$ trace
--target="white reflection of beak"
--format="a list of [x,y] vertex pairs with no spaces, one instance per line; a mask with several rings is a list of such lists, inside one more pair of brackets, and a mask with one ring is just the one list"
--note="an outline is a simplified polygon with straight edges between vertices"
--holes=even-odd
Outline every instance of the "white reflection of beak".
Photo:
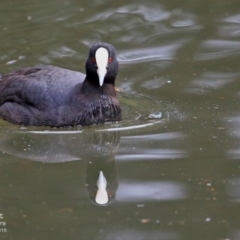
[[99,85],[102,86],[104,81],[104,78],[107,72],[107,68],[109,55],[107,49],[106,49],[102,47],[100,48],[98,48],[95,54],[96,63],[98,68],[97,71],[99,79]]
[[97,204],[101,204],[102,205],[108,203],[108,195],[106,190],[107,184],[106,178],[104,176],[102,171],[100,171],[98,181],[97,179],[97,184],[98,190],[96,195],[95,200]]

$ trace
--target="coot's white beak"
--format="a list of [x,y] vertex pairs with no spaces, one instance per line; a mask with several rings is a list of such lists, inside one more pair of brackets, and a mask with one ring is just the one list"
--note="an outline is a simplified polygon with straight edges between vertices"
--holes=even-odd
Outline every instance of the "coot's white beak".
[[106,190],[107,186],[107,182],[105,177],[104,176],[102,171],[100,171],[99,176],[97,183],[98,190],[96,195],[95,200],[97,204],[101,204],[102,205],[108,203],[109,199],[108,200],[108,195]]
[[98,68],[97,71],[99,79],[99,85],[102,86],[104,81],[105,76],[107,72],[107,68],[109,55],[107,49],[106,49],[102,47],[100,48],[98,48],[95,54],[96,63]]

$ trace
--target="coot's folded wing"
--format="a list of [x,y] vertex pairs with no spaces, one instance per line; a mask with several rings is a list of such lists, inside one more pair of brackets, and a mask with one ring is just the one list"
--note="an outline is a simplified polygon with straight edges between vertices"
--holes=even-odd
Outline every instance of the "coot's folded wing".
[[68,70],[53,66],[36,66],[38,67],[27,68],[19,70],[4,76],[0,80],[0,105],[6,102],[14,102],[25,105],[34,106],[41,110],[48,108],[48,106],[55,107],[59,106],[66,103],[68,97],[70,92],[75,88],[77,84],[81,84],[85,80],[85,75],[79,72]]

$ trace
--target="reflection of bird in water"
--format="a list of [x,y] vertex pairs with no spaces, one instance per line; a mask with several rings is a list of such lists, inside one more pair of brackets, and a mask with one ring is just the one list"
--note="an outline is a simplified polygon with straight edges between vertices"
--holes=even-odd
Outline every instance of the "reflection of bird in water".
[[0,118],[15,124],[58,127],[69,126],[98,124],[106,122],[121,121],[121,111],[114,86],[116,77],[118,70],[118,63],[115,50],[112,45],[105,43],[96,43],[91,48],[85,65],[86,69],[86,76],[82,73],[64,69],[53,66],[40,66],[21,69],[0,78]]
[[98,204],[107,204],[115,199],[116,193],[118,186],[118,175],[114,159],[119,145],[120,137],[119,132],[105,132],[99,133],[94,132],[94,134],[87,134],[85,140],[87,143],[85,146],[85,159],[90,159],[87,165],[86,184],[90,199]]
[[[112,162],[102,162],[88,163],[87,167],[86,184],[90,199],[98,204],[103,205],[111,202],[115,199],[116,193],[118,186],[118,173],[115,165],[115,161],[110,161]],[[98,181],[95,180],[98,179]]]
[[105,162],[109,162],[114,160],[116,152],[117,151],[120,139],[120,133],[116,131],[117,132],[89,132],[84,134],[84,140],[83,147],[84,151],[81,153],[87,154],[85,155],[91,156],[91,161],[95,160],[97,161],[101,160]]
[[[113,200],[116,194],[118,183],[118,175],[114,159],[119,146],[120,136],[120,132],[86,131],[77,133],[71,133],[71,131],[67,131],[63,134],[56,134],[57,131],[47,132],[41,131],[37,132],[17,131],[19,132],[2,131],[0,134],[0,149],[1,151],[18,157],[35,161],[54,163],[78,160],[82,159],[87,163],[86,176],[86,183],[88,192],[91,199],[98,204],[106,204]],[[104,202],[100,197],[96,198],[96,194],[104,191],[97,191],[106,189]],[[106,179],[106,184],[104,183],[104,179]],[[107,200],[106,199],[106,194],[108,195]]]

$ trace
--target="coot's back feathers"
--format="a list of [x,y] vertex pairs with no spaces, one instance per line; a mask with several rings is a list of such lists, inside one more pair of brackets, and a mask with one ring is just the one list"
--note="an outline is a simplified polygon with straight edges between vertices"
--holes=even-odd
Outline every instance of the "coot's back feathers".
[[[112,45],[104,43],[99,43],[92,46],[89,53],[86,63],[86,76],[82,73],[64,69],[53,66],[41,66],[22,69],[6,75],[0,79],[0,117],[14,124],[33,125],[41,125],[57,127],[80,125],[88,125],[121,120],[121,110],[116,95],[114,84],[118,69],[118,64],[115,51]],[[103,53],[103,57],[98,55]],[[103,82],[100,82],[100,77]]]

